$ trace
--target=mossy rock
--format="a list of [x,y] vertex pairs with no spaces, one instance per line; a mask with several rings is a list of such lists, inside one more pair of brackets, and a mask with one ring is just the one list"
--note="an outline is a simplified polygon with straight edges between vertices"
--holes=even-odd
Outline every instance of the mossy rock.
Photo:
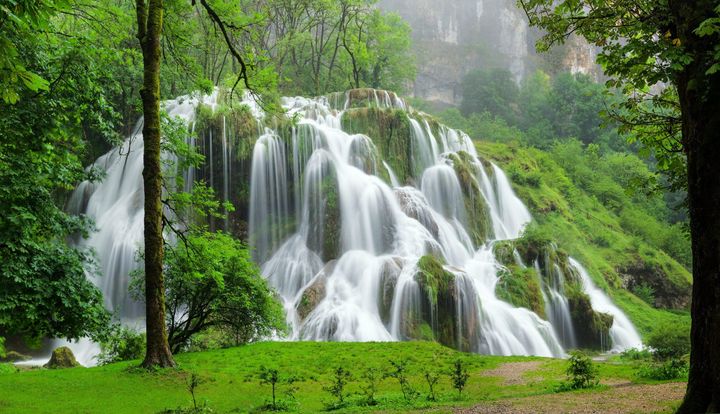
[[59,369],[76,367],[80,366],[70,348],[64,346],[55,349],[52,354],[51,359],[43,366],[51,369]]
[[0,362],[18,362],[30,360],[32,357],[12,350],[11,351],[7,351],[4,356],[5,357],[0,358]]
[[509,264],[499,274],[499,279],[496,285],[496,293],[497,297],[515,306],[530,309],[543,319],[546,319],[545,306],[545,302],[542,293],[539,276],[534,268],[526,268],[513,264]]
[[464,151],[460,151],[457,153],[453,153],[448,156],[459,180],[463,197],[469,234],[475,246],[480,246],[494,236],[494,232],[489,207],[481,191],[478,179],[479,171],[473,160],[471,155]]
[[327,280],[334,270],[337,263],[337,260],[332,260],[325,265],[305,289],[302,294],[296,305],[298,315],[301,321],[305,320],[308,315],[322,302],[326,295],[326,290]]
[[321,194],[319,198],[311,197],[311,204],[308,208],[310,212],[318,212],[318,214],[311,214],[307,239],[307,246],[318,254],[324,262],[336,259],[340,256],[342,248],[341,240],[342,222],[340,202],[336,172],[332,163],[327,163],[318,188],[313,189]]
[[370,88],[359,88],[350,90],[346,94],[347,104],[347,108],[355,108],[378,107],[378,101],[380,102],[380,106],[384,105],[385,98],[389,97],[391,106],[395,103],[398,98],[394,92]]
[[297,309],[298,315],[301,321],[305,320],[308,315],[313,311],[326,296],[326,289],[327,277],[323,274],[319,274],[314,280],[311,285],[304,290],[297,305]]
[[593,310],[589,296],[583,292],[574,289],[567,292],[568,302],[572,321],[576,336],[577,346],[581,348],[591,349],[604,351],[612,347],[609,331],[613,323],[613,316],[609,314],[598,312]]
[[343,130],[351,134],[363,134],[369,137],[375,145],[381,158],[386,161],[402,184],[412,184],[412,143],[410,121],[406,112],[398,109],[383,109],[375,107],[371,108],[355,108],[344,112],[341,122]]
[[433,335],[436,340],[444,345],[455,348],[459,348],[458,339],[459,335],[457,329],[459,292],[456,283],[456,275],[444,268],[439,259],[430,255],[425,255],[419,259],[417,266],[418,271],[415,277],[423,295],[422,310],[422,320],[432,328]]
[[378,294],[379,313],[382,321],[386,324],[390,322],[392,315],[392,305],[395,293],[397,282],[402,269],[402,264],[399,258],[389,258],[383,265],[380,276]]
[[493,252],[496,259],[499,263],[505,266],[509,266],[515,264],[515,245],[514,241],[508,240],[503,241],[498,241],[493,244]]

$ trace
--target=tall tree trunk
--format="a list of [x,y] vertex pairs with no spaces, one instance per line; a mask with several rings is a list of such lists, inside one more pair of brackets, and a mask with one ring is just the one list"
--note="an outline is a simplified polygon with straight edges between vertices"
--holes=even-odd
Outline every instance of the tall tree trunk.
[[165,305],[163,271],[163,246],[162,221],[163,211],[161,199],[162,191],[160,136],[160,89],[159,85],[160,59],[160,39],[162,31],[163,7],[163,0],[137,0],[138,36],[143,52],[144,80],[141,92],[144,115],[143,135],[144,139],[144,166],[143,173],[144,195],[145,282],[146,316],[146,330],[147,340],[146,355],[142,367],[170,367],[175,365],[168,343],[165,322]]
[[687,158],[689,211],[693,259],[693,286],[691,312],[692,319],[690,369],[686,395],[678,413],[697,413],[716,412],[720,410],[720,82],[720,74],[706,75],[705,71],[711,63],[715,37],[700,38],[692,32],[704,19],[713,15],[714,1],[708,0],[690,1],[676,0],[670,2],[677,27],[678,37],[694,60],[676,80],[682,112],[683,142]]

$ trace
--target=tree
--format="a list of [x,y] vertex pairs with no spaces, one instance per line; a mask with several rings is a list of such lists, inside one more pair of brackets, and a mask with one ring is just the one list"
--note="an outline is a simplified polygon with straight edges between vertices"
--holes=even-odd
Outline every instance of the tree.
[[463,95],[461,110],[465,114],[488,112],[493,115],[500,116],[513,123],[515,119],[514,115],[517,110],[517,102],[519,90],[509,70],[502,69],[494,69],[490,70],[476,70],[469,73],[462,80]]
[[[693,261],[693,280],[690,372],[686,397],[677,412],[684,413],[717,411],[720,407],[720,313],[720,182],[720,146],[717,142],[717,132],[720,127],[720,8],[714,0],[681,1],[677,0],[621,0],[610,2],[598,0],[574,1],[520,0],[531,23],[548,31],[538,45],[542,50],[567,38],[572,33],[577,33],[602,49],[598,59],[611,79],[609,85],[623,88],[629,98],[622,104],[626,116],[619,118],[625,129],[641,132],[639,139],[653,150],[661,166],[680,176],[684,165],[686,173]],[[679,154],[684,154],[687,163],[678,162]]]
[[146,323],[147,346],[145,358],[142,365],[147,368],[156,366],[171,367],[175,365],[168,343],[165,325],[165,310],[164,283],[162,270],[163,260],[163,209],[161,200],[162,190],[160,114],[160,41],[162,32],[163,12],[163,0],[137,0],[136,4],[138,29],[137,36],[142,49],[144,70],[141,94],[144,115],[143,136],[144,145],[143,150],[144,222],[144,259],[145,281]]
[[[183,240],[173,247],[167,249],[165,259],[165,279],[167,310],[166,319],[169,345],[174,353],[180,352],[194,335],[216,327],[229,339],[228,343],[240,345],[276,331],[284,331],[285,323],[282,308],[267,285],[243,244],[224,233],[210,233],[198,228],[182,236]],[[140,279],[133,282],[135,291],[141,291],[137,286]]]
[[[95,51],[88,49],[81,39],[69,38],[54,34],[56,27],[48,19],[56,10],[53,2],[24,2],[0,3],[0,61],[12,61],[13,69],[0,71],[4,97],[0,102],[0,196],[0,308],[0,334],[22,337],[34,341],[46,337],[61,337],[71,339],[87,336],[101,340],[110,318],[104,308],[101,294],[85,275],[95,271],[93,252],[74,248],[67,241],[92,230],[92,223],[84,217],[73,217],[62,209],[68,191],[79,181],[98,178],[97,170],[83,170],[81,159],[87,149],[81,137],[87,133],[108,137],[111,133],[115,113],[107,102],[102,82],[105,72],[97,63]],[[11,72],[19,68],[32,73],[34,78],[47,80],[43,89],[13,82],[26,75]]]

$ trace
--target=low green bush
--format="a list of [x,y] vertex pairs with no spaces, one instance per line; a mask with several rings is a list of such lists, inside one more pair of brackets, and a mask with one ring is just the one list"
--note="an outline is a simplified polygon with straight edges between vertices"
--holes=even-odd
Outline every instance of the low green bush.
[[673,358],[659,363],[652,363],[644,365],[638,370],[638,377],[657,380],[669,380],[685,378],[688,373],[688,364],[686,360]]
[[111,329],[107,339],[101,343],[101,352],[97,358],[98,364],[102,365],[129,360],[140,359],[144,356],[146,345],[146,338],[145,333],[138,332],[129,328],[118,325],[114,325]]
[[662,361],[673,359],[678,359],[690,352],[690,326],[686,324],[677,324],[673,325],[667,324],[662,324],[651,333],[647,340],[647,344],[652,350],[653,354],[657,360]]
[[558,387],[558,391],[564,391],[589,388],[593,388],[599,384],[599,373],[598,369],[592,361],[590,357],[581,351],[571,351],[568,361],[568,366],[566,370],[567,380]]

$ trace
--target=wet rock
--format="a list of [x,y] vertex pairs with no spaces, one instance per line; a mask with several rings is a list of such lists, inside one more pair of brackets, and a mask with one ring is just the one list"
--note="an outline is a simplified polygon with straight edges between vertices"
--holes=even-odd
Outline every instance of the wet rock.
[[331,275],[338,261],[333,260],[325,265],[325,266],[315,277],[305,289],[296,305],[296,307],[300,320],[305,320],[310,313],[322,302],[326,295],[326,286],[329,275]]

